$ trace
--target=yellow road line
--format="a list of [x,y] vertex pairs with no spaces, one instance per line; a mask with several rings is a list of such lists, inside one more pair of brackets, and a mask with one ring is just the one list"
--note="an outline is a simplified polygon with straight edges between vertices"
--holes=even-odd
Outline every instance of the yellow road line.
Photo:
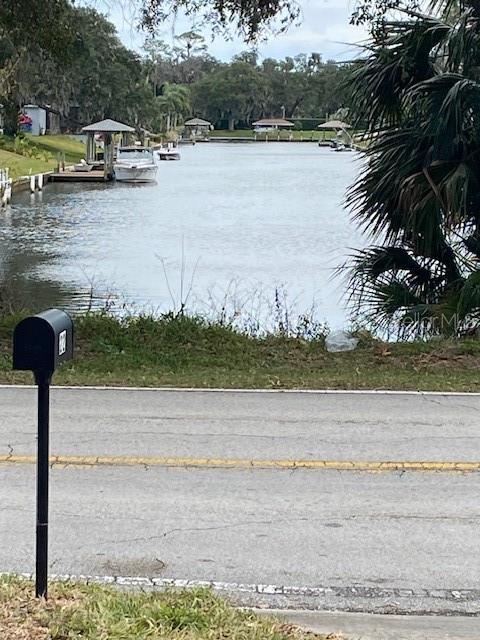
[[[199,458],[179,457],[118,456],[77,456],[55,455],[50,457],[50,465],[58,466],[149,466],[196,468],[267,469],[284,469],[343,470],[381,472],[401,470],[407,471],[468,472],[480,472],[480,462],[424,461],[353,461],[277,459],[268,460],[256,459]],[[0,455],[0,464],[36,464],[36,456],[6,455]]]

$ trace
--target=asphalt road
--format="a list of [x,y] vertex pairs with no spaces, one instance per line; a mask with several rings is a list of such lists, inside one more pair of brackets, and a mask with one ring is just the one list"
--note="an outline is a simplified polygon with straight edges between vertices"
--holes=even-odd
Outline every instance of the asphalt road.
[[[447,396],[423,395],[216,392],[201,392],[65,389],[52,389],[51,432],[51,451],[56,454],[73,455],[130,455],[245,458],[258,459],[399,460],[435,460],[480,461],[480,396],[472,395]],[[35,389],[0,388],[0,455],[13,452],[18,455],[35,453],[36,416]]]
[[[480,474],[400,472],[374,473],[348,471],[129,467],[53,467],[51,474],[51,571],[60,574],[152,577],[222,582],[242,603],[276,607],[317,607],[358,611],[480,613],[480,520]],[[285,394],[67,390],[55,389],[52,394],[52,454],[257,458],[303,458],[337,460],[480,460],[480,396],[336,394]],[[0,464],[0,571],[32,572],[33,568],[35,466]],[[31,454],[35,449],[35,398],[33,389],[0,389],[0,453]]]
[[267,615],[274,615],[285,621],[292,623],[318,634],[323,634],[327,636],[332,633],[332,629],[354,640],[478,640],[478,618],[452,616],[386,615],[321,611],[292,611],[261,609],[257,609],[257,613]]

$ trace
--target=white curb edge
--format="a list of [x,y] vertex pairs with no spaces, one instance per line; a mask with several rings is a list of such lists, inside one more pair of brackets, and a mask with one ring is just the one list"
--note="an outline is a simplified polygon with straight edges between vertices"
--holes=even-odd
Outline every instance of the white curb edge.
[[[459,589],[383,588],[364,586],[359,585],[338,587],[314,586],[283,586],[268,584],[233,583],[227,582],[202,580],[172,579],[156,577],[128,576],[108,576],[64,574],[49,574],[49,580],[60,582],[81,582],[89,584],[115,585],[127,588],[165,589],[174,588],[208,588],[221,592],[238,593],[273,596],[297,596],[310,598],[330,596],[335,597],[378,598],[430,598],[460,602],[473,602],[478,603],[480,598],[480,589]],[[29,580],[33,580],[35,574],[27,573],[0,572],[0,577],[13,577]]]
[[[212,388],[170,387],[145,387],[70,385],[52,385],[52,391],[56,389],[78,391],[78,390],[103,391],[159,392],[212,393],[222,393],[233,394],[237,393],[254,394],[298,394],[321,395],[380,395],[447,396],[466,396],[476,397],[480,396],[480,392],[431,391],[364,389],[349,390],[335,389],[260,389],[238,388]],[[0,384],[0,389],[36,389],[36,385],[6,384]]]

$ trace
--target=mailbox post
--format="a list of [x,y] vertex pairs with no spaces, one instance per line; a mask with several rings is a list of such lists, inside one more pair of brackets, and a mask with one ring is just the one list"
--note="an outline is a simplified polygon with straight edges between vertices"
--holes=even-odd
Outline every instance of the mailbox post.
[[49,480],[49,393],[52,376],[58,365],[73,358],[73,323],[69,315],[59,309],[51,309],[36,315],[25,318],[15,327],[13,342],[13,370],[28,370],[33,372],[38,390],[38,429],[37,452],[37,495],[36,540],[36,597],[47,597],[48,555],[48,502]]

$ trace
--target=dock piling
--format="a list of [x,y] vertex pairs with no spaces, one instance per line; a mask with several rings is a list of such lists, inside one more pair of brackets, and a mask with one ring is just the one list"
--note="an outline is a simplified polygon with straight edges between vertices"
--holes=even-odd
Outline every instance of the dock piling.
[[0,207],[4,207],[8,205],[11,200],[12,188],[12,180],[9,176],[9,168],[0,169]]

